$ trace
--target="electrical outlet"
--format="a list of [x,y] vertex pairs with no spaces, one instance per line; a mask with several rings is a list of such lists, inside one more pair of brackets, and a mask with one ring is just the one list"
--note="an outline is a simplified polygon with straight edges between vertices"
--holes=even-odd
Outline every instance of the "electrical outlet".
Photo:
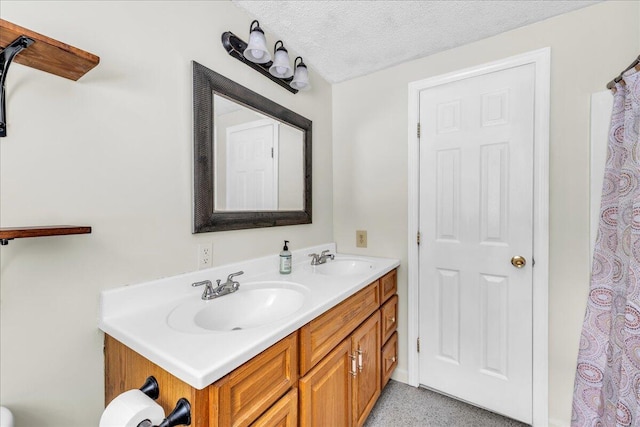
[[356,230],[356,247],[362,248],[366,248],[367,246],[367,231],[365,230]]
[[198,244],[198,269],[212,268],[213,247],[213,243]]

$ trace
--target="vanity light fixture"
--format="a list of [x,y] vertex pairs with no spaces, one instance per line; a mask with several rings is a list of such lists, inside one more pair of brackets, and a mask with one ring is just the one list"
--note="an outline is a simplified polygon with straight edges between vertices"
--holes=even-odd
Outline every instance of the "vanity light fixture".
[[259,25],[259,21],[255,20],[251,23],[250,29],[249,42],[244,51],[243,56],[250,61],[259,64],[263,64],[268,62],[272,59],[266,45],[266,39],[263,31]]
[[[270,74],[275,77],[280,78],[289,78],[293,76],[293,71],[289,63],[289,57],[288,52],[284,46],[282,41],[278,40],[275,45],[274,50],[275,48],[273,65],[269,69]],[[280,47],[278,47],[278,43],[280,43]]]
[[308,76],[308,70],[301,57],[297,57],[294,62],[294,64],[298,62],[298,58],[301,62],[295,66],[295,73],[293,79],[289,85],[295,89],[307,91],[310,87]]
[[301,57],[297,57],[294,63],[294,68],[291,67],[288,52],[281,40],[277,41],[274,46],[274,58],[271,62],[271,56],[266,47],[266,42],[263,30],[259,26],[259,22],[255,19],[251,24],[248,44],[229,31],[222,33],[222,44],[229,55],[244,63],[293,93],[310,88],[308,70]]

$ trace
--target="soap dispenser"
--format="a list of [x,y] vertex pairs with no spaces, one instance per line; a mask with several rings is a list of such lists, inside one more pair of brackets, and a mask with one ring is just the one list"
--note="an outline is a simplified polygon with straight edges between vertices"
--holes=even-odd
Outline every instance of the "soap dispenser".
[[288,248],[289,241],[285,240],[283,249],[280,253],[280,259],[279,270],[280,274],[290,274],[292,269],[292,257],[291,253]]

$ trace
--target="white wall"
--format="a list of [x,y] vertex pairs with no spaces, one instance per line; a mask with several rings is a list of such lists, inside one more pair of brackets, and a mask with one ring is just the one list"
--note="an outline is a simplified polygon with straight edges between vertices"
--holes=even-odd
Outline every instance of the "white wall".
[[[39,2],[2,0],[1,18],[99,55],[102,62],[77,83],[13,63],[7,79],[9,136],[0,140],[0,225],[87,224],[94,228],[90,235],[15,240],[0,249],[1,292],[0,297],[0,402],[14,411],[17,426],[96,426],[104,402],[102,336],[97,327],[99,291],[195,270],[197,243],[213,241],[215,265],[280,251],[285,238],[294,249],[332,240],[331,109],[331,87],[311,71],[312,91],[294,95],[227,55],[220,42],[221,32],[229,30],[245,38],[252,18],[229,2],[168,1],[148,2]],[[191,235],[192,198],[192,59],[313,120],[313,225]]]
[[[604,86],[640,53],[640,3],[636,1],[609,1],[458,48],[396,66],[382,71],[333,86],[334,235],[339,251],[399,257],[402,263],[399,273],[400,313],[407,313],[407,85],[411,82],[549,46],[551,50],[550,218],[550,387],[549,404],[552,423],[569,425],[574,374],[579,337],[589,283],[589,100],[591,93],[603,90]],[[401,319],[399,323],[400,349],[399,376],[407,367],[407,323]],[[355,247],[355,229],[367,229],[369,248],[360,250]]]

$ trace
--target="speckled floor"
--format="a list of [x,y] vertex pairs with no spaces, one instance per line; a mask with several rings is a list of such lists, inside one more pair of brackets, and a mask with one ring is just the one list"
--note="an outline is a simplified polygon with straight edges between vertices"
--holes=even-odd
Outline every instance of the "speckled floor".
[[395,381],[391,380],[384,390],[366,422],[364,427],[483,427],[526,427],[527,425],[439,394],[429,390],[414,387]]

